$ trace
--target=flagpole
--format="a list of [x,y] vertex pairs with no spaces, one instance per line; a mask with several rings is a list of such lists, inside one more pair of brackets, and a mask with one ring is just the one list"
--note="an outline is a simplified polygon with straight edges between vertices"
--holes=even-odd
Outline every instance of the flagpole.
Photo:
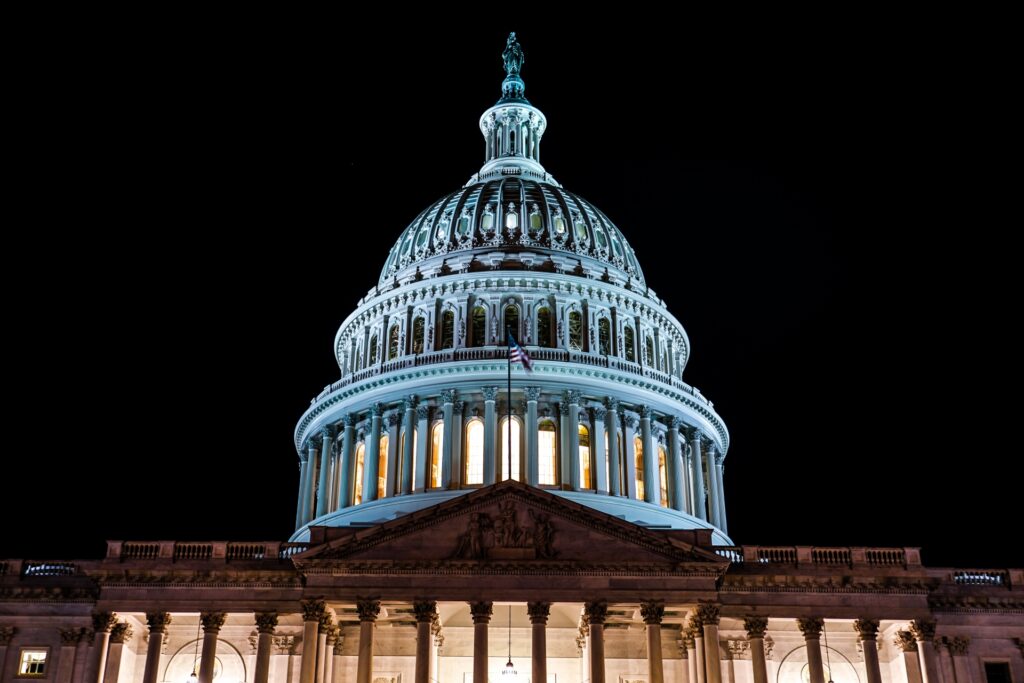
[[507,418],[508,440],[508,470],[509,478],[512,479],[512,439],[511,418],[512,406],[511,383],[511,346],[512,340],[510,330],[507,326],[506,333],[508,376],[507,393]]

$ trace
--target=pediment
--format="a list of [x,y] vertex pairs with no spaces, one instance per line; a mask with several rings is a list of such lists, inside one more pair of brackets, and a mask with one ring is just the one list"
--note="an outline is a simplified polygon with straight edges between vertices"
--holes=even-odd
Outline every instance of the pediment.
[[299,569],[339,563],[386,562],[427,564],[444,563],[520,563],[539,566],[552,562],[577,566],[627,565],[656,566],[666,569],[724,570],[728,562],[713,552],[683,540],[684,533],[648,529],[576,503],[549,492],[514,481],[503,481],[371,528],[355,530],[313,548],[293,558]]

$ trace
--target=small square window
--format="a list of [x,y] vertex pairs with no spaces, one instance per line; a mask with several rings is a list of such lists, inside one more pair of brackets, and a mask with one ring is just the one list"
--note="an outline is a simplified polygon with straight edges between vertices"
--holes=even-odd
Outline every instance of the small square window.
[[30,678],[42,678],[46,677],[46,667],[48,655],[48,649],[44,648],[22,648],[20,652],[18,674],[19,677]]

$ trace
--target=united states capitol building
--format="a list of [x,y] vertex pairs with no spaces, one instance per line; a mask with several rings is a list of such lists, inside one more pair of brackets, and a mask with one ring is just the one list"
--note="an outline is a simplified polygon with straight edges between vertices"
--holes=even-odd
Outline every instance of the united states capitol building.
[[[104,559],[64,562],[0,559],[0,680],[42,679],[59,683],[513,683],[995,683],[1024,681],[1024,571],[922,567],[918,548],[763,546],[735,545],[729,533],[725,471],[731,435],[709,399],[684,379],[691,345],[682,325],[649,286],[625,234],[597,206],[565,189],[541,163],[541,143],[549,121],[525,96],[522,49],[512,34],[504,50],[502,97],[479,118],[485,163],[463,186],[429,205],[403,231],[385,260],[380,279],[338,329],[333,345],[341,377],[313,400],[293,433],[301,472],[292,538],[268,542],[109,541]],[[507,359],[509,332],[533,359],[532,371]]]

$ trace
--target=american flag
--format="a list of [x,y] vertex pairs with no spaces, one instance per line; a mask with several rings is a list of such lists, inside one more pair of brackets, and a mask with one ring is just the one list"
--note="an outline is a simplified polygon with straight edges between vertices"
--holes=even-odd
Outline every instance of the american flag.
[[532,360],[524,349],[518,345],[510,333],[508,334],[509,355],[509,362],[521,362],[527,371],[532,371],[533,364]]

